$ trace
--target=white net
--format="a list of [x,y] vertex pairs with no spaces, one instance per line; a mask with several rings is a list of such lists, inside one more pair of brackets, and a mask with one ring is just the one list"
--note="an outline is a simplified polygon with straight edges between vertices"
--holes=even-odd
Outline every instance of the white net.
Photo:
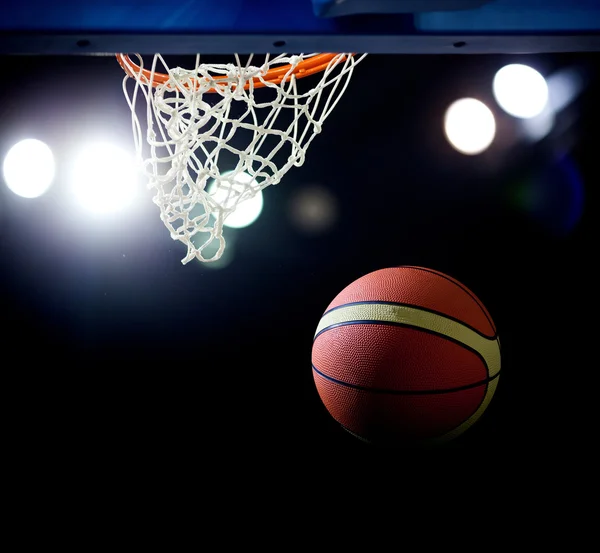
[[[153,200],[160,209],[160,215],[172,238],[187,246],[187,254],[182,260],[183,265],[196,258],[202,261],[215,261],[220,258],[226,245],[222,230],[225,220],[240,205],[268,186],[278,183],[291,167],[303,165],[307,149],[346,89],[356,65],[366,55],[334,54],[267,55],[262,63],[253,66],[254,55],[244,61],[236,54],[232,63],[209,64],[201,62],[198,54],[193,68],[169,67],[161,55],[154,55],[152,64],[146,69],[139,55],[135,64],[129,56],[119,55],[119,61],[126,72],[123,88],[132,113],[135,146],[150,188],[155,192]],[[142,103],[146,109],[137,111],[137,103]]]

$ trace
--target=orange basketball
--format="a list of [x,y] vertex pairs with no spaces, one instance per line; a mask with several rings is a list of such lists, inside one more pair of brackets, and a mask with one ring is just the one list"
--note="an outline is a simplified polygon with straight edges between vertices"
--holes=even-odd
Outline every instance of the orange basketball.
[[451,440],[465,432],[486,410],[497,388],[500,371],[500,343],[494,323],[486,308],[473,292],[452,277],[431,269],[413,266],[402,266],[378,270],[360,277],[340,292],[329,305],[322,316],[315,333],[312,350],[312,368],[317,391],[327,411],[346,431],[367,442],[394,446],[438,444]]

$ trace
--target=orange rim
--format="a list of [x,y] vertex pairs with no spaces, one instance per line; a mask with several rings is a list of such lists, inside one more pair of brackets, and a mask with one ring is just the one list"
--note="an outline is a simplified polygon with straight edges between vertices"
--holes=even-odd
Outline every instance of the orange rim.
[[[295,67],[290,64],[275,67],[271,69],[261,78],[256,77],[252,79],[254,89],[266,86],[266,83],[280,84],[286,76],[288,81],[293,74],[297,78],[303,78],[324,71],[338,54],[329,53],[315,55],[300,62]],[[118,62],[128,76],[135,79],[139,78],[140,73],[154,87],[167,83],[170,78],[168,74],[156,72],[153,73],[149,70],[143,69],[132,61],[129,55],[120,53],[116,55]],[[214,77],[215,82],[226,78],[224,76]],[[249,81],[243,88],[247,90],[250,86]],[[206,92],[217,92],[213,87]],[[339,61],[346,60],[344,55]]]

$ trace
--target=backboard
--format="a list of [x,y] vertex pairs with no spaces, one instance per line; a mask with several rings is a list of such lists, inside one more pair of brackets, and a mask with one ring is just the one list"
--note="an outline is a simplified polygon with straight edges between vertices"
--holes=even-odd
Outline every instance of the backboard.
[[199,52],[217,54],[238,53],[315,52],[424,53],[522,53],[600,51],[600,1],[592,0],[195,0],[180,3],[167,0],[87,0],[83,3],[75,0],[21,0],[17,2],[4,2],[0,8],[0,54],[101,54],[121,52],[184,54]]

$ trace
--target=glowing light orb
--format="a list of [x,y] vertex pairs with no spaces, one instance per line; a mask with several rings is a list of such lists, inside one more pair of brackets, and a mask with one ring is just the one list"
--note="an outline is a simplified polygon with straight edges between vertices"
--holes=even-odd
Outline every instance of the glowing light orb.
[[456,150],[467,155],[476,155],[486,150],[494,140],[496,132],[496,125],[493,113],[483,102],[473,98],[464,98],[456,101],[447,109],[444,119],[444,128],[447,139]]
[[75,162],[72,178],[72,190],[79,204],[89,212],[100,213],[111,213],[119,211],[131,204],[139,189],[139,175],[133,157],[122,149],[114,145],[102,143],[92,145],[86,148]]
[[43,195],[53,183],[55,175],[55,163],[53,154],[48,145],[38,139],[25,139],[14,145],[6,155],[3,166],[4,179],[8,188],[16,194],[26,198],[34,198]]
[[233,228],[243,228],[248,226],[256,221],[262,211],[264,203],[263,195],[262,191],[258,191],[251,197],[239,201],[240,196],[249,185],[256,189],[258,185],[250,175],[246,173],[240,172],[230,181],[225,178],[233,173],[232,172],[222,174],[220,183],[218,187],[214,181],[207,187],[207,191],[214,199],[219,204],[226,208],[235,207],[235,209],[232,213],[228,214],[223,224],[228,227]]
[[549,96],[549,87],[543,76],[536,70],[526,65],[520,64],[510,64],[501,68],[496,74],[493,81],[493,92],[496,100],[502,109],[509,114],[518,118],[532,118],[542,113],[548,104]]

